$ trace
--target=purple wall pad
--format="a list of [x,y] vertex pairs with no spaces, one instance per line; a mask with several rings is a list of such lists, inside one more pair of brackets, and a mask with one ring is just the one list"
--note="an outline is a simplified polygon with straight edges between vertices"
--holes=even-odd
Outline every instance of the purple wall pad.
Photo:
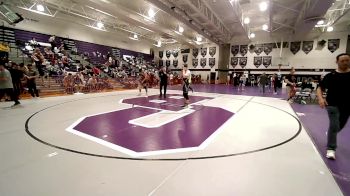
[[[137,152],[155,151],[181,148],[196,147],[202,143],[230,118],[235,114],[220,108],[201,106],[195,106],[192,108],[196,111],[178,119],[159,127],[155,128],[147,128],[130,124],[128,122],[133,119],[159,112],[159,111],[152,109],[136,107],[89,117],[86,118],[76,126],[73,128],[76,130],[95,137]],[[104,134],[109,136],[107,138],[103,138]],[[213,118],[213,116],[220,116],[220,118]]]
[[[163,98],[160,100],[166,100],[166,103],[157,103],[149,102],[150,100],[154,100],[159,99],[159,95],[153,95],[146,98],[144,97],[140,97],[128,99],[124,99],[122,103],[126,103],[128,104],[142,106],[167,110],[174,111],[178,111],[182,110],[182,107],[181,107],[184,103],[184,99],[174,99],[169,97],[174,96],[183,96],[180,94],[167,94],[167,98]],[[191,96],[191,94],[189,95],[191,104],[195,104],[197,102],[207,99],[213,99],[209,97],[197,96]]]
[[343,131],[338,134],[338,146],[336,154],[336,161],[329,160],[325,158],[326,150],[327,138],[326,133],[328,129],[329,122],[326,110],[322,109],[317,105],[307,105],[293,104],[292,106],[295,111],[299,113],[304,113],[305,115],[299,117],[305,127],[313,140],[325,162],[331,170],[333,175],[340,186],[345,196],[350,196],[350,124],[349,120]]

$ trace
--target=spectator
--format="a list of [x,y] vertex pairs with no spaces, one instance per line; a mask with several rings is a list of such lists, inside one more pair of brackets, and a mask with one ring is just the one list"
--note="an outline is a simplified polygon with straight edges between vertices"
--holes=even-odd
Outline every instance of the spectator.
[[27,84],[28,90],[31,95],[33,98],[38,97],[39,97],[39,93],[37,89],[36,83],[36,79],[38,76],[38,72],[34,69],[33,68],[31,64],[29,64],[28,67],[28,71],[29,72],[25,73],[27,80]]
[[11,99],[15,102],[13,106],[12,107],[19,105],[21,103],[18,101],[18,97],[14,94],[12,80],[10,72],[6,69],[5,69],[4,65],[0,64],[0,101],[5,94],[6,94],[11,97]]

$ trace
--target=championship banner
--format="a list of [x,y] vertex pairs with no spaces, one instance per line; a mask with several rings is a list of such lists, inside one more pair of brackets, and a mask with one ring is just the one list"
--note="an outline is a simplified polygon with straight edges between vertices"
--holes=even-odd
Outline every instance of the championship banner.
[[163,60],[159,60],[159,65],[158,63],[159,67],[161,67],[163,66]]
[[179,52],[178,50],[173,50],[173,52],[172,53],[175,58],[179,57],[178,56]]
[[169,67],[171,62],[169,61],[171,60],[166,60],[166,67]]
[[263,59],[263,64],[266,68],[272,64],[272,57],[270,56],[264,56]]
[[194,48],[192,51],[193,56],[196,58],[198,56],[199,50],[198,48]]
[[207,48],[201,48],[201,56],[204,57],[207,55]]
[[176,68],[178,65],[178,60],[173,60],[173,66]]
[[201,67],[204,68],[206,66],[207,60],[206,58],[202,58],[200,61]]
[[301,46],[301,42],[291,42],[290,49],[290,50],[294,55],[300,50]]
[[245,56],[247,53],[248,49],[248,45],[240,45],[240,52],[242,56]]
[[273,43],[267,43],[269,44],[264,44],[263,47],[264,49],[263,50],[266,55],[269,55],[272,51],[273,48],[275,44]]
[[253,62],[257,69],[262,63],[262,57],[254,57],[254,62]]
[[195,69],[198,65],[198,59],[192,59],[192,64]]
[[263,45],[261,44],[257,44],[256,46],[255,44],[254,52],[258,55],[260,55],[263,51]]
[[215,58],[209,58],[209,65],[211,68],[215,66]]
[[209,53],[212,58],[216,53],[216,47],[210,47],[209,49]]
[[188,55],[186,54],[187,55],[183,55],[182,58],[183,62],[186,63],[187,63],[188,59]]
[[163,56],[163,51],[159,51],[159,58],[161,58],[162,60]]
[[231,48],[231,53],[234,57],[235,56],[239,53],[239,45],[232,45]]
[[313,46],[314,42],[312,41],[303,41],[302,51],[303,50],[307,55],[313,48]]
[[340,43],[340,39],[328,39],[328,50],[332,52],[332,53],[336,51],[339,47]]
[[231,59],[230,63],[233,68],[235,68],[238,64],[238,57],[231,57]]
[[166,50],[166,57],[169,58],[170,58],[171,52],[170,50]]
[[242,68],[244,68],[247,64],[247,57],[239,57],[239,63]]

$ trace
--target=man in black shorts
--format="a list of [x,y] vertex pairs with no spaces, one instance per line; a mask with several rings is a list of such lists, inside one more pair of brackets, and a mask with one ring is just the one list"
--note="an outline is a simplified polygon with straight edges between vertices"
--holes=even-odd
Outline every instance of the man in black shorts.
[[[330,121],[329,128],[327,134],[327,149],[326,158],[335,160],[335,153],[337,146],[337,134],[343,129],[347,122],[350,114],[350,58],[349,54],[343,53],[336,56],[336,62],[338,66],[336,70],[326,75],[321,82],[317,91],[317,95],[319,104],[321,108],[326,108],[328,113],[329,121]],[[325,92],[326,94],[326,98],[322,97]]]

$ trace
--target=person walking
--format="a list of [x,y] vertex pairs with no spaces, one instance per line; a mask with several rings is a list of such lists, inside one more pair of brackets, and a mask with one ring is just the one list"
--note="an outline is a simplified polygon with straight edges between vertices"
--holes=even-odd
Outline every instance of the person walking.
[[[337,69],[326,75],[320,83],[319,87],[317,88],[317,92],[318,102],[321,108],[326,108],[328,114],[329,122],[329,127],[327,133],[327,148],[326,157],[329,159],[335,160],[335,154],[337,147],[337,135],[345,126],[348,120],[350,113],[350,55],[345,53],[341,53],[336,57]],[[326,98],[322,97],[325,92],[326,94]]]

